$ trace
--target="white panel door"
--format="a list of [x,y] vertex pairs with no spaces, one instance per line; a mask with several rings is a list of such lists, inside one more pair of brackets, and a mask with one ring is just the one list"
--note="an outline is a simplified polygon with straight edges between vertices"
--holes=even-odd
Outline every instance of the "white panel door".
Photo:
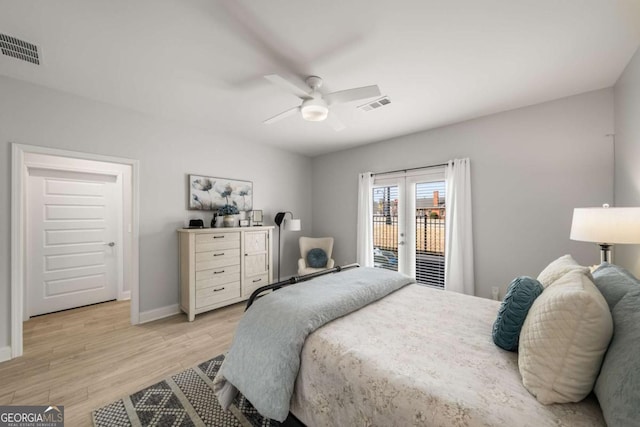
[[29,316],[33,316],[105,301],[116,299],[119,285],[119,264],[117,256],[119,249],[118,229],[122,210],[122,184],[117,176],[39,169],[29,169],[27,205],[28,218],[27,239],[27,306]]

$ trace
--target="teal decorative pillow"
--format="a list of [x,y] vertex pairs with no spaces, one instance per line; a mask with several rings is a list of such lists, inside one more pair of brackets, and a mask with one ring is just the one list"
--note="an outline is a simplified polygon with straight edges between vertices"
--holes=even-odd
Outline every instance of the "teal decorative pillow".
[[307,266],[314,268],[322,268],[326,267],[328,260],[327,255],[325,251],[319,248],[315,248],[310,250],[307,254]]
[[506,294],[498,312],[497,318],[493,326],[493,340],[496,345],[508,351],[516,351],[518,347],[520,333],[528,312],[537,297],[542,293],[544,288],[538,280],[529,277],[523,276],[514,279],[509,286]]
[[592,274],[595,284],[604,297],[612,312],[619,301],[630,291],[640,289],[640,282],[633,275],[623,268],[619,266],[605,262],[600,265]]
[[612,311],[612,316],[614,324],[614,334],[603,362],[594,390],[600,404],[607,426],[637,426],[640,419],[640,364],[640,289],[631,282],[627,285],[633,289],[617,302]]

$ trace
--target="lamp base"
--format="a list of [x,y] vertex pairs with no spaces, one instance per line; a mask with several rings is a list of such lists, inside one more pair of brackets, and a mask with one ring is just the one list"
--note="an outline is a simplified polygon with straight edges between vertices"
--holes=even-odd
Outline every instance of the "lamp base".
[[613,245],[604,243],[600,244],[601,250],[601,263],[605,262],[610,263],[612,263],[611,246]]

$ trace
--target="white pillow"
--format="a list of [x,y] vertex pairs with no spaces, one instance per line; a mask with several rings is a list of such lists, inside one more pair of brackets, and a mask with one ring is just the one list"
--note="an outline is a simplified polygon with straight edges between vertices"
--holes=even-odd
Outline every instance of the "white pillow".
[[606,301],[588,276],[577,269],[566,274],[546,289],[535,301],[529,312],[522,328],[519,340],[519,354],[518,363],[524,386],[543,404],[574,402],[580,401],[591,392],[613,332],[612,318]]
[[567,273],[574,270],[578,270],[585,273],[589,272],[589,267],[584,267],[580,265],[573,259],[571,255],[567,254],[553,261],[540,273],[537,279],[543,286],[544,288],[548,287]]

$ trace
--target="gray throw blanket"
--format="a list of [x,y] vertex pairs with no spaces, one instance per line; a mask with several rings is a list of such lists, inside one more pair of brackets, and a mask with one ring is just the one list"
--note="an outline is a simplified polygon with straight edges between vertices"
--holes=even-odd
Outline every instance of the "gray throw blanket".
[[223,408],[228,409],[238,390],[251,402],[262,416],[283,422],[289,413],[289,406],[300,364],[300,355],[306,336],[330,321],[355,311],[415,281],[405,275],[378,268],[357,268],[335,274],[331,274],[280,289],[255,301],[239,323],[232,345],[214,381],[214,389]]

